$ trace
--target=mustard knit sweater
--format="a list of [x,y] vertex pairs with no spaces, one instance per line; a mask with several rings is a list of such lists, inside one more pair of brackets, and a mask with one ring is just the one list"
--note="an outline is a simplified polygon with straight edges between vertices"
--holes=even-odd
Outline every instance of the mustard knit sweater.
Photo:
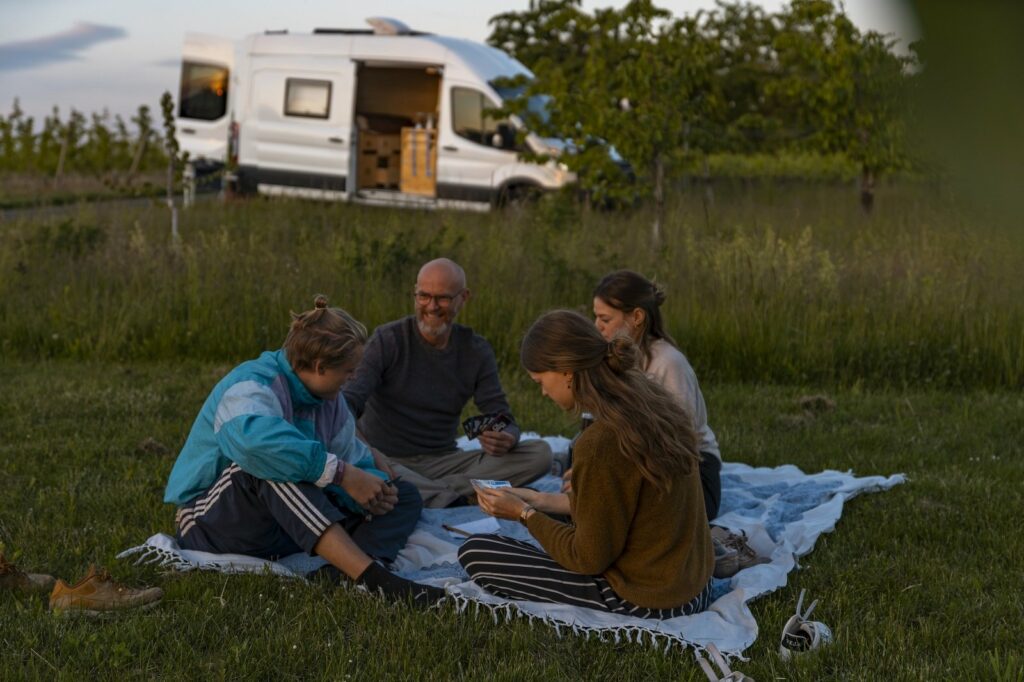
[[580,436],[574,448],[572,484],[569,500],[573,524],[561,523],[542,513],[533,513],[527,521],[528,530],[563,568],[587,575],[602,575],[620,597],[636,605],[652,608],[672,608],[681,606],[697,596],[711,578],[714,562],[712,546],[697,464],[692,465],[689,474],[677,474],[669,493],[659,493],[621,453],[611,428],[598,420]]

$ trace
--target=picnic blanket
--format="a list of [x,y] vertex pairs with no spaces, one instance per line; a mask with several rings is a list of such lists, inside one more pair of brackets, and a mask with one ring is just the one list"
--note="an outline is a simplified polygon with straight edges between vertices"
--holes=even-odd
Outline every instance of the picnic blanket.
[[[416,581],[444,587],[461,611],[470,607],[489,610],[496,619],[523,616],[550,624],[559,634],[567,630],[604,639],[635,641],[666,648],[674,644],[702,649],[712,642],[723,652],[737,657],[756,640],[759,628],[747,604],[755,598],[786,585],[788,573],[798,566],[798,559],[811,551],[820,534],[833,531],[847,500],[861,493],[886,490],[906,481],[903,475],[857,477],[851,473],[828,470],[810,475],[791,465],[767,468],[726,461],[722,470],[722,505],[715,524],[746,533],[751,547],[772,561],[742,570],[730,579],[714,581],[712,606],[703,613],[660,621],[630,617],[571,606],[509,600],[488,593],[468,579],[455,557],[462,538],[443,529],[441,524],[462,525],[487,518],[477,507],[423,510],[419,524],[391,568],[402,576]],[[300,577],[324,563],[321,558],[298,554],[274,562],[243,555],[212,554],[179,549],[173,537],[160,533],[149,538],[144,544],[122,552],[117,558],[136,556],[136,563],[154,563],[181,571],[200,569],[227,572],[269,571],[282,576]],[[530,541],[526,529],[516,522],[492,520],[503,534]],[[549,475],[531,486],[546,491],[557,491],[561,479]],[[569,441],[558,436],[546,439],[557,453],[565,450]],[[461,447],[473,447],[475,443],[460,441]]]

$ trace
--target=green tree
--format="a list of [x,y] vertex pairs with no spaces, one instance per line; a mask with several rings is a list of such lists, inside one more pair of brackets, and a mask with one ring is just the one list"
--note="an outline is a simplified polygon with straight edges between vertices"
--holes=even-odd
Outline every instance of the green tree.
[[172,231],[172,237],[176,243],[179,239],[177,207],[173,195],[175,182],[178,178],[180,163],[179,155],[180,147],[176,137],[175,114],[174,100],[170,92],[165,91],[160,100],[162,119],[165,134],[163,140],[167,159],[166,178],[166,202],[171,213]]
[[140,105],[135,116],[131,120],[136,126],[138,132],[134,147],[131,165],[128,174],[129,183],[135,177],[141,168],[148,148],[155,134],[152,125],[152,117],[150,113],[150,108],[146,105]]
[[[505,33],[492,35],[491,43],[523,45],[516,54],[531,54],[536,78],[527,84],[522,97],[508,104],[509,111],[518,115],[530,130],[569,141],[571,151],[558,159],[577,173],[583,188],[600,200],[619,197],[637,190],[654,198],[655,211],[651,243],[659,243],[669,179],[681,169],[684,156],[712,147],[714,136],[710,122],[720,103],[712,72],[714,48],[700,30],[700,16],[673,20],[669,12],[655,6],[650,0],[633,0],[621,9],[599,9],[590,17],[582,17],[576,2],[552,3],[555,14],[540,14],[533,5],[528,12],[503,14],[499,27],[516,26],[516,41],[510,41]],[[635,187],[628,187],[622,172],[608,151],[610,143],[631,163],[639,181]],[[541,56],[542,49],[522,36],[546,36],[556,43],[550,53],[570,56],[561,61]],[[541,94],[552,97],[545,117],[531,113],[527,107],[529,97]],[[543,31],[542,26],[570,26],[574,31]],[[570,38],[577,41],[570,50],[562,43]],[[577,32],[582,26],[586,28],[585,42]]]
[[908,161],[904,110],[907,88],[907,74],[913,59],[894,54],[894,39],[872,31],[862,34],[839,7],[829,0],[794,0],[787,10],[778,15],[778,30],[773,45],[778,56],[780,77],[766,83],[765,96],[788,113],[789,127],[784,133],[793,148],[826,153],[843,153],[861,167],[861,203],[868,212],[873,206],[875,181],[881,173],[906,167]]
[[15,153],[15,163],[14,168],[20,170],[28,170],[34,168],[36,145],[34,130],[34,117],[25,116],[16,103],[15,108],[11,118],[13,130]]
[[707,38],[716,48],[713,58],[715,79],[721,98],[719,117],[714,124],[717,131],[719,150],[740,153],[757,153],[772,152],[779,148],[785,114],[764,97],[767,84],[778,77],[779,67],[776,53],[772,46],[777,32],[775,17],[759,6],[744,2],[730,3],[719,2],[716,8],[705,16],[700,28]]
[[489,20],[492,30],[487,43],[506,52],[534,71],[550,71],[554,66],[570,80],[582,72],[589,46],[589,40],[594,22],[593,17],[581,10],[581,0],[530,0],[527,10],[520,12],[508,12],[496,15]]
[[5,170],[13,170],[16,166],[17,147],[15,135],[15,123],[20,113],[20,105],[17,97],[14,101],[11,114],[7,116],[0,115],[0,169]]
[[37,166],[39,170],[48,174],[53,174],[56,169],[62,143],[62,134],[63,126],[61,122],[58,108],[54,106],[50,114],[44,119],[42,128],[37,139]]

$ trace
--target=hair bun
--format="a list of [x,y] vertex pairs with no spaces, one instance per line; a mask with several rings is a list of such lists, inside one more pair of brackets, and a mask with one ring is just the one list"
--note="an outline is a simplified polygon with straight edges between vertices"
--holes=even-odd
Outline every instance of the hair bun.
[[664,289],[661,285],[656,283],[652,283],[652,287],[654,300],[657,306],[661,306],[666,299],[666,294]]
[[314,298],[314,310],[325,309],[328,307],[328,300],[325,294],[317,294]]
[[638,348],[634,342],[629,338],[625,336],[617,336],[607,343],[607,349],[605,361],[613,372],[619,374],[639,366],[640,353]]

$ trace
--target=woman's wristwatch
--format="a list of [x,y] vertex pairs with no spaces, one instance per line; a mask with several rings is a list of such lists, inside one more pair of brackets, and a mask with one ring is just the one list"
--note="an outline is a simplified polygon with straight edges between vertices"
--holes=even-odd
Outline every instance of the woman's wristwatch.
[[520,513],[519,518],[520,523],[525,526],[529,517],[532,512],[536,511],[536,508],[533,506],[528,504],[523,507]]

